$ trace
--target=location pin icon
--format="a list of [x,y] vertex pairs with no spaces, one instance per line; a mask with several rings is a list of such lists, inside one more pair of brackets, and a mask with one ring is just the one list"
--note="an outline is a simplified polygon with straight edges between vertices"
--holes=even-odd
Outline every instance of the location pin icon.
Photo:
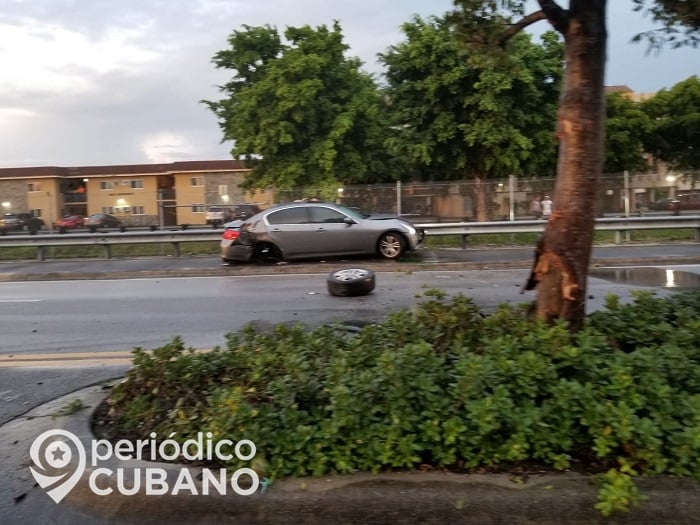
[[58,504],[75,486],[81,477],[86,467],[86,454],[84,446],[76,436],[71,432],[59,429],[54,429],[43,432],[35,439],[30,448],[30,456],[34,466],[30,466],[31,473],[41,488],[46,489],[48,495]]

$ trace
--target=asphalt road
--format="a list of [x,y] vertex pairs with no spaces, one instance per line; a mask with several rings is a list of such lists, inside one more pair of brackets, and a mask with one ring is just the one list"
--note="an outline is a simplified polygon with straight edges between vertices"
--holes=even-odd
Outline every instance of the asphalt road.
[[[413,305],[416,296],[428,288],[439,288],[451,293],[462,292],[474,297],[483,310],[493,309],[502,302],[530,300],[517,292],[529,273],[532,255],[530,248],[426,250],[401,262],[354,260],[259,266],[254,265],[224,266],[215,257],[145,258],[132,259],[0,262],[0,329],[3,335],[1,354],[51,353],[129,351],[136,346],[151,348],[167,343],[175,336],[181,336],[187,344],[197,348],[209,348],[225,343],[224,333],[240,329],[245,323],[271,324],[283,322],[299,322],[310,325],[341,321],[371,322],[379,320],[389,311]],[[668,286],[669,275],[663,270],[605,270],[606,265],[618,267],[632,263],[664,266],[679,262],[700,264],[700,245],[696,244],[596,247],[589,287],[589,308],[599,308],[605,294],[601,290],[615,291],[610,281],[617,285]],[[370,267],[378,273],[377,288],[371,296],[340,299],[327,295],[325,277],[329,271],[348,266]],[[693,272],[671,273],[675,286],[697,286]]]

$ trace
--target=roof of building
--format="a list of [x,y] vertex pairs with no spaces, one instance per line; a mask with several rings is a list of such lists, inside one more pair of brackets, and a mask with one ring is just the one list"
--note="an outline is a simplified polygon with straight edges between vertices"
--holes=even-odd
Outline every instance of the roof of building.
[[633,93],[633,90],[629,87],[625,85],[613,85],[611,86],[605,86],[604,89],[605,94],[613,93],[616,92],[629,93]]
[[188,172],[194,172],[246,170],[245,161],[231,159],[229,160],[185,161],[157,164],[140,164],[68,167],[50,166],[5,168],[0,168],[0,179],[50,177],[63,177],[72,178],[96,176],[146,175],[168,174]]

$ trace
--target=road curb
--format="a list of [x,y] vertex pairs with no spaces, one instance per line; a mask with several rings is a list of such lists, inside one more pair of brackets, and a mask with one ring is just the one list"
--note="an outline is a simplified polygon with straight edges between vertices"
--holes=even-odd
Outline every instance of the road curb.
[[[19,282],[65,280],[95,280],[145,278],[212,277],[267,275],[276,274],[282,275],[299,274],[325,274],[335,269],[353,264],[346,261],[335,261],[321,263],[233,266],[220,266],[209,268],[189,268],[129,271],[115,271],[93,272],[77,271],[34,273],[5,272],[0,274],[0,282]],[[470,262],[465,261],[411,262],[377,261],[362,261],[362,266],[377,272],[395,272],[481,270],[529,269],[532,264],[532,258],[515,261]],[[700,264],[700,256],[676,256],[665,258],[648,258],[643,261],[644,266],[657,265],[681,265]],[[615,267],[640,265],[640,260],[636,258],[593,258],[590,267]]]

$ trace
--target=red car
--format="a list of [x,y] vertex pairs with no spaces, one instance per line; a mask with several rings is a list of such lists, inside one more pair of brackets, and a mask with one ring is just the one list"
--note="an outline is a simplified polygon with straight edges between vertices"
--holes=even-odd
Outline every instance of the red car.
[[60,230],[82,228],[84,225],[83,221],[84,221],[83,217],[76,215],[71,215],[62,218],[55,223],[55,227]]

